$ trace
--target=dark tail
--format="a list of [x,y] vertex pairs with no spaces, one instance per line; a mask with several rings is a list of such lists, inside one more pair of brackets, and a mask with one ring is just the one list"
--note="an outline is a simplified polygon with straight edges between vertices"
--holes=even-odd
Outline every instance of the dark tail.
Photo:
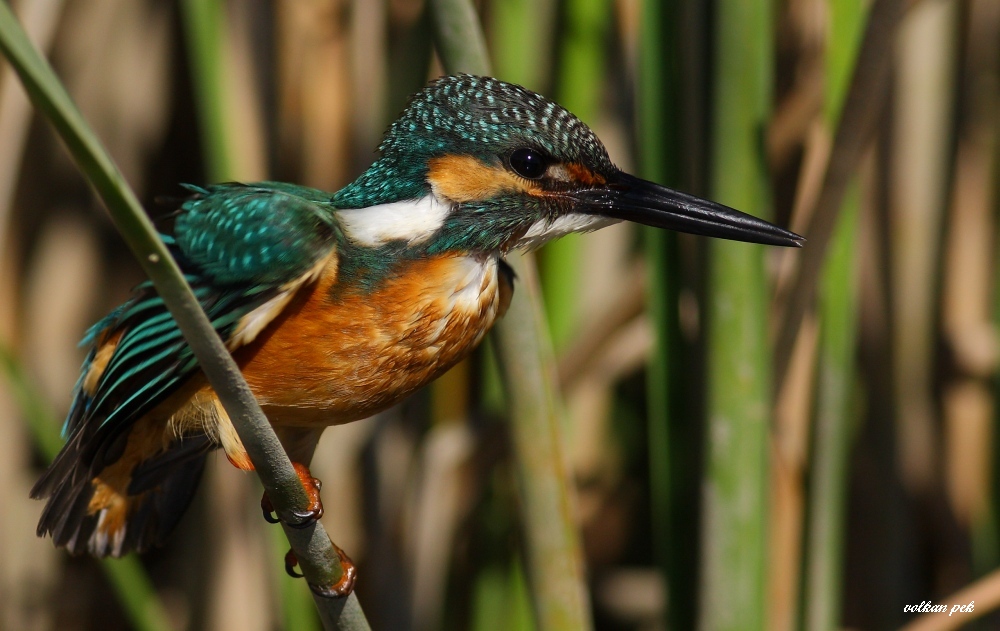
[[[110,556],[119,557],[132,551],[141,552],[152,546],[160,545],[176,525],[189,505],[202,475],[207,455],[215,446],[206,435],[196,435],[174,441],[167,449],[147,458],[128,458],[123,444],[115,458],[108,458],[108,453],[86,458],[78,441],[71,439],[31,490],[31,498],[48,500],[36,529],[39,536],[51,535],[55,544],[75,554],[86,552],[98,557]],[[110,465],[97,467],[93,463],[114,460]]]

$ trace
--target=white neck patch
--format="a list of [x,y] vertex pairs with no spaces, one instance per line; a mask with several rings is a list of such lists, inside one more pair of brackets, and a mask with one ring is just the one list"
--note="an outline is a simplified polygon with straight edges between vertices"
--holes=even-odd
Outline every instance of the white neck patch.
[[596,215],[577,213],[570,213],[556,217],[554,220],[544,219],[534,222],[518,242],[516,247],[530,249],[538,248],[553,239],[561,237],[574,232],[588,232],[599,229],[618,222],[619,220]]
[[429,194],[419,199],[403,201],[357,209],[337,210],[336,214],[347,237],[357,244],[369,247],[378,247],[392,241],[405,241],[410,244],[418,244],[425,241],[435,234],[443,225],[452,208],[451,204],[441,202],[434,194]]

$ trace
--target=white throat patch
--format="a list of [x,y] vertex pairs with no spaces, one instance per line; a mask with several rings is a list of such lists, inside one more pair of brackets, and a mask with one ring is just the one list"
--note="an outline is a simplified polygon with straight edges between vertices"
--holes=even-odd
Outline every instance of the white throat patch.
[[620,220],[594,215],[579,213],[569,213],[557,217],[553,220],[543,219],[535,222],[521,238],[516,245],[520,248],[533,249],[540,247],[550,240],[561,237],[574,232],[590,232],[616,223]]
[[435,195],[429,194],[417,200],[408,200],[358,209],[337,210],[336,214],[347,237],[357,244],[369,247],[377,247],[392,241],[405,241],[410,244],[418,244],[428,239],[440,229],[452,208],[450,204],[441,202]]

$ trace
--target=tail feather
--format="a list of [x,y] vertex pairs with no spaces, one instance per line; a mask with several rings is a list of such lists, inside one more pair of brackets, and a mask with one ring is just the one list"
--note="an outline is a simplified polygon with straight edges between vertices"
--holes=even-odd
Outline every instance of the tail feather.
[[[92,493],[86,492],[90,486],[89,481],[83,480],[73,487],[67,487],[58,499],[65,499],[69,507],[61,517],[56,511],[58,522],[52,533],[54,543],[58,546],[65,547],[75,553],[80,541],[86,542],[96,526],[96,522],[87,519],[87,511]],[[63,505],[52,501],[50,505],[55,509]]]
[[[98,557],[110,556],[119,557],[133,551],[141,552],[153,546],[160,545],[177,524],[189,505],[202,475],[207,455],[215,446],[206,436],[195,436],[176,441],[156,457],[142,460],[122,477],[120,468],[95,472],[80,459],[74,457],[72,443],[56,459],[31,491],[31,496],[38,499],[49,498],[38,524],[39,537],[50,533],[55,544],[75,554],[87,552]],[[131,473],[141,471],[142,483],[133,489]]]
[[78,522],[84,517],[90,495],[88,491],[90,475],[79,459],[80,441],[78,436],[73,436],[29,492],[32,499],[50,498],[43,510],[37,529],[38,537],[51,533],[55,544],[59,546],[66,546],[75,533],[75,529],[67,530],[67,523]]
[[46,469],[30,491],[30,498],[35,499],[43,499],[54,495],[61,489],[68,485],[74,485],[81,479],[87,477],[85,467],[81,466],[80,457],[79,436],[72,436],[53,461]]
[[207,453],[203,451],[198,457],[193,459],[183,466],[174,469],[159,486],[144,492],[147,498],[131,517],[125,535],[125,548],[140,550],[162,543],[177,525],[190,503],[204,470]]
[[87,482],[82,480],[74,484],[68,484],[60,488],[47,505],[40,520],[38,529],[39,535],[43,535],[46,531],[51,532],[55,545],[64,546],[75,536],[77,528],[73,528],[70,524],[79,523],[85,515],[90,496],[86,492]]

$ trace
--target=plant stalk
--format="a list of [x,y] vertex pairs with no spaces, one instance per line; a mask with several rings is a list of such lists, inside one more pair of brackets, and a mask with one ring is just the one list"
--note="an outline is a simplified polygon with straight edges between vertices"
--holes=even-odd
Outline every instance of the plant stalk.
[[[763,630],[765,621],[767,502],[770,401],[770,366],[767,339],[767,286],[764,267],[765,248],[751,244],[712,240],[710,246],[707,328],[708,370],[706,452],[704,490],[701,593],[699,628],[707,630]],[[771,207],[766,165],[759,137],[769,118],[771,98],[772,26],[771,2],[716,1],[716,23],[711,191],[713,199],[758,216],[769,216]]]
[[[231,419],[272,502],[280,514],[288,514],[296,508],[303,509],[308,505],[307,496],[287,456],[231,356],[218,336],[157,232],[111,158],[81,115],[48,63],[28,40],[6,3],[0,3],[0,50],[10,61],[34,104],[54,126],[78,165],[104,202],[116,226],[164,301]],[[302,529],[284,528],[307,579],[312,585],[329,586],[336,584],[342,573],[339,559],[322,525],[318,522]],[[326,628],[364,629],[368,626],[353,594],[345,599],[333,599],[316,596],[315,600]]]
[[[584,630],[591,628],[589,601],[584,579],[583,562],[573,515],[561,435],[562,411],[558,394],[554,355],[542,312],[538,277],[533,257],[512,252],[506,259],[517,275],[518,289],[506,315],[495,327],[498,353],[509,400],[527,549],[527,568],[537,624],[539,631]],[[473,5],[467,0],[432,0],[431,7],[439,55],[447,72],[466,72],[483,75],[491,74],[482,32]]]
[[[839,628],[840,604],[849,448],[852,426],[850,418],[855,355],[857,275],[855,250],[860,208],[860,191],[856,180],[845,195],[821,280],[820,293],[820,341],[818,371],[817,409],[812,452],[813,463],[810,479],[805,578],[805,628],[810,631],[822,631]],[[826,54],[826,123],[832,127],[839,116],[857,55],[865,17],[864,3],[857,0],[831,0],[830,5],[830,29]]]

